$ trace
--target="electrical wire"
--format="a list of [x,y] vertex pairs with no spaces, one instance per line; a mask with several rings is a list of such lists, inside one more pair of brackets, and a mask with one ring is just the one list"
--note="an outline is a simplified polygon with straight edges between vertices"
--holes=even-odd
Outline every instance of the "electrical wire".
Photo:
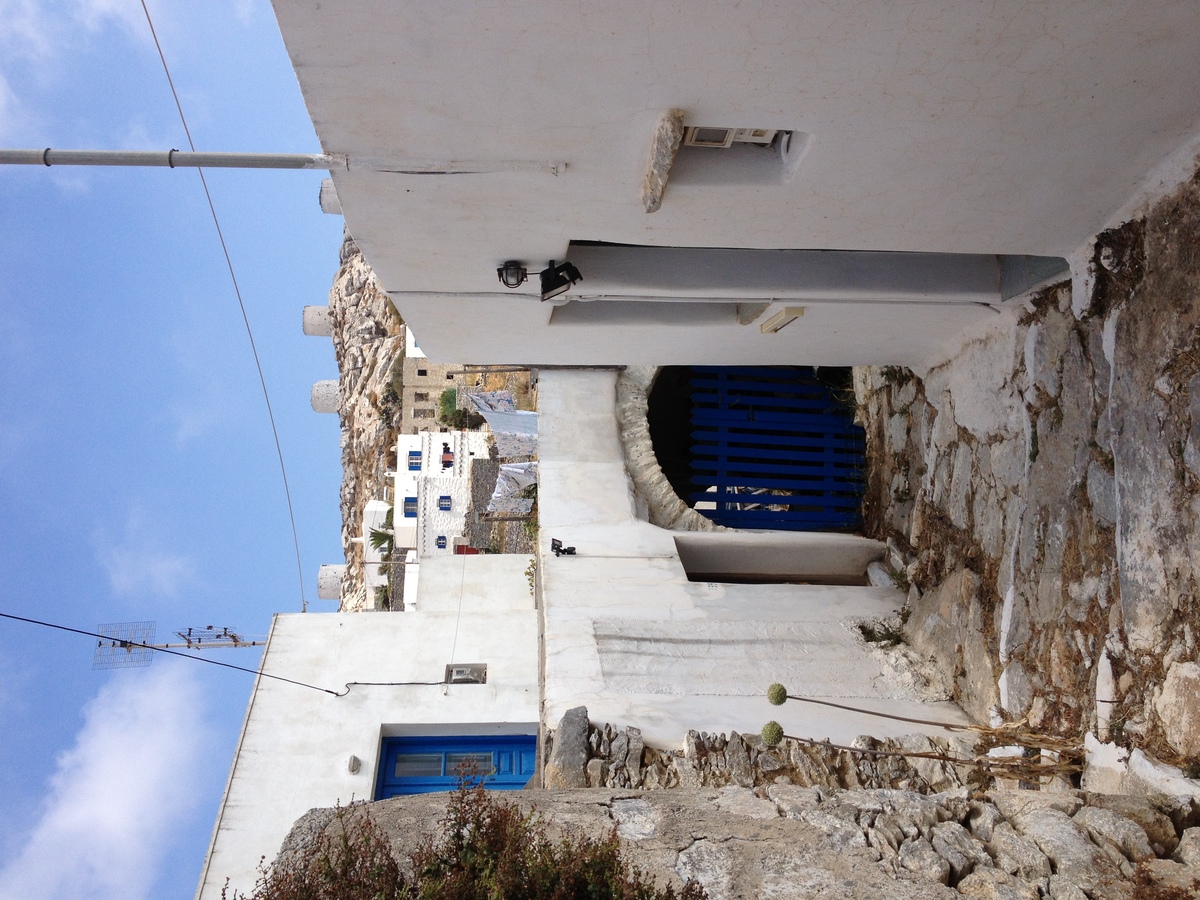
[[[307,604],[298,535],[293,506],[279,435],[269,396],[264,374],[249,320],[247,311],[211,194],[202,168],[196,168],[199,175],[241,312],[245,328],[259,378],[279,461],[294,544],[303,611],[307,612]],[[141,0],[142,7],[180,117],[192,153],[196,150],[184,112],[145,0]]]
[[[458,602],[458,607],[450,661],[452,666],[455,661],[455,658],[459,628],[461,617],[466,569],[465,557],[464,556]],[[443,691],[443,695],[448,694],[448,685]]]
[[[135,641],[119,641],[120,645],[132,648],[150,650],[210,665],[231,669],[329,694],[335,697],[342,697],[348,694],[352,686],[443,686],[445,681],[379,682],[363,682],[353,681],[344,683],[344,690],[338,691],[304,682],[250,668],[194,655],[188,653]],[[111,636],[8,613],[0,612],[0,618],[3,618],[107,641],[114,640]]]
[[969,731],[975,728],[970,725],[907,717],[896,714],[847,705],[834,702],[796,695],[787,694],[787,699],[829,707],[875,717],[884,718],[916,724],[920,724],[940,727],[952,731]]

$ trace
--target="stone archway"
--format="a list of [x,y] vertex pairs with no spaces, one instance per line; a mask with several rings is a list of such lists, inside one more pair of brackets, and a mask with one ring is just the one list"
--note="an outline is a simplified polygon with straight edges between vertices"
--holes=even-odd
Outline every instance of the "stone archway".
[[659,369],[652,366],[629,366],[618,376],[616,388],[617,419],[626,469],[633,485],[639,516],[657,526],[675,531],[726,531],[688,506],[677,494],[663,472],[655,453],[649,427],[649,396]]

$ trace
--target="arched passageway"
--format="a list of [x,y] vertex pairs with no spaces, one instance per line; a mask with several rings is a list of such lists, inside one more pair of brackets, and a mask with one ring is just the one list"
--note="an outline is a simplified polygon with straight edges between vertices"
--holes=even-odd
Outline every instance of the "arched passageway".
[[655,456],[673,490],[687,505],[716,524],[734,528],[803,531],[858,530],[861,526],[861,504],[864,487],[865,441],[862,429],[855,422],[849,368],[696,366],[660,368],[649,396],[647,416]]

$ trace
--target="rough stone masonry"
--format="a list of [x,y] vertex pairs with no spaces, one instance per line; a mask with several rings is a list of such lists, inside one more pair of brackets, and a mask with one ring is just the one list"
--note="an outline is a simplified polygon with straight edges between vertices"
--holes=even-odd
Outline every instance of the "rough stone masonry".
[[1200,183],[1195,178],[1140,218],[1097,236],[1088,287],[1061,285],[1042,292],[1014,316],[1005,315],[972,336],[951,359],[926,371],[878,368],[856,370],[856,393],[868,435],[870,484],[866,512],[870,534],[890,541],[897,582],[911,585],[906,633],[912,646],[945,662],[954,674],[956,698],[976,721],[1028,719],[1030,727],[1080,739],[1087,731],[1128,751],[1137,747],[1194,775],[1200,772],[1200,681],[1197,578],[1200,540]]
[[[820,897],[841,900],[921,900],[968,897],[978,900],[1177,900],[1200,892],[1200,831],[1194,806],[1158,806],[1144,799],[1077,792],[992,791],[969,796],[965,788],[931,795],[892,789],[841,791],[774,783],[756,790],[740,787],[643,792],[608,789],[519,792],[503,796],[527,811],[534,809],[549,821],[551,837],[568,830],[601,839],[616,829],[624,856],[663,885],[697,879],[712,900],[770,897],[779,900]],[[397,859],[403,862],[444,816],[447,793],[397,798],[368,805],[361,809],[381,826]],[[314,810],[299,821],[281,850],[281,860],[301,853],[324,828],[335,834],[334,810]]]

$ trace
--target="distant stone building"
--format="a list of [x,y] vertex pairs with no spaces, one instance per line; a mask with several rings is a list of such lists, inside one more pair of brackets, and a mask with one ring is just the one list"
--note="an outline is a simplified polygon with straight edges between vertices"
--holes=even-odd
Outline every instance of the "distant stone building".
[[400,427],[400,434],[416,434],[422,431],[446,431],[449,427],[437,424],[440,396],[448,388],[458,387],[456,377],[451,373],[461,368],[461,364],[433,363],[424,356],[409,330],[406,337],[406,354],[403,365],[402,417]]

